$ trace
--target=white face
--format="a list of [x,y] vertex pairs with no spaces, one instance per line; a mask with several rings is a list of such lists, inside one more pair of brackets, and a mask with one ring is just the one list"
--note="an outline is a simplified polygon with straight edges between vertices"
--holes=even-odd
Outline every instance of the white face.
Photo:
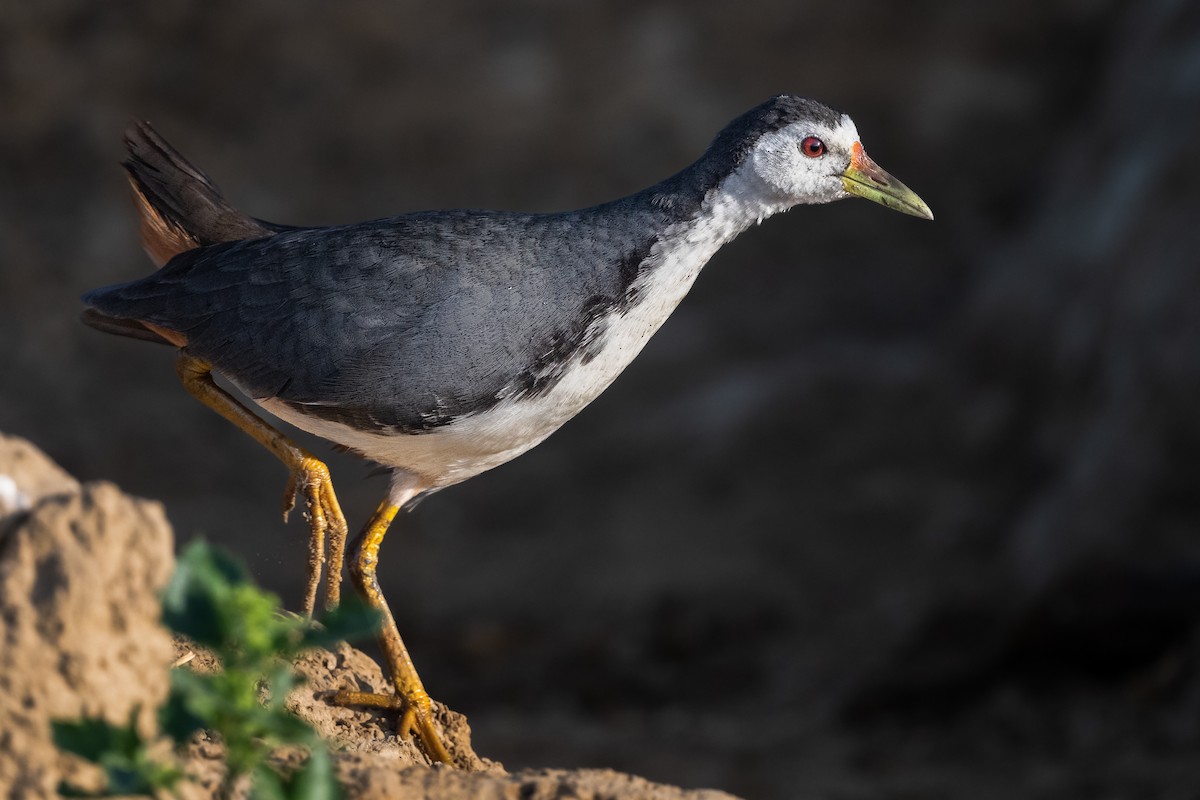
[[843,115],[836,126],[809,122],[795,123],[761,137],[745,161],[757,175],[786,205],[824,203],[848,197],[843,185],[842,174],[851,162],[853,145],[859,140],[857,129],[849,116]]

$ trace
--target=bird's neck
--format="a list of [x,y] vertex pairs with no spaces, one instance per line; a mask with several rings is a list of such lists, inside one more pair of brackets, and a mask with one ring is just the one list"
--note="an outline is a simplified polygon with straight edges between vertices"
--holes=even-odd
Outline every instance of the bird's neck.
[[725,155],[710,152],[684,170],[639,194],[640,204],[654,209],[667,218],[659,221],[659,230],[673,230],[690,238],[701,237],[712,240],[716,247],[723,245],[745,230],[774,214],[787,210],[794,204],[768,185],[759,175],[748,160],[735,162]]
[[[690,167],[653,187],[613,205],[626,224],[635,218],[634,228],[641,232],[639,252],[632,261],[637,264],[636,270],[623,274],[624,294],[630,301],[628,315],[634,327],[644,331],[646,338],[659,327],[687,293],[701,270],[719,249],[743,231],[790,206],[773,195],[749,165],[733,167],[721,175],[703,159]],[[623,260],[612,268],[624,270],[630,260]]]
[[744,164],[727,175],[706,196],[697,219],[697,224],[710,226],[723,232],[724,237],[722,244],[731,240],[743,231],[777,213],[787,210],[792,204],[769,187],[750,165]]

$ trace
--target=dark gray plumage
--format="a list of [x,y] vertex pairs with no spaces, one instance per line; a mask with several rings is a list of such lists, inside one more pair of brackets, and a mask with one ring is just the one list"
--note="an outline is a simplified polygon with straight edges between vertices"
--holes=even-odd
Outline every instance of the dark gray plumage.
[[[554,364],[581,346],[589,318],[622,302],[653,237],[653,220],[664,215],[647,208],[636,218],[612,219],[603,210],[543,216],[464,211],[418,214],[337,228],[299,230],[268,238],[218,245],[184,253],[150,278],[88,294],[85,301],[106,314],[132,317],[186,334],[190,351],[210,362],[256,398],[275,397],[291,403],[312,404],[309,413],[361,425],[416,431],[489,406],[505,395],[542,390],[553,377]],[[381,384],[381,373],[395,377]]]
[[592,323],[633,300],[629,293],[638,277],[655,266],[650,251],[661,232],[696,215],[705,197],[731,173],[762,134],[808,117],[833,127],[842,116],[811,100],[783,95],[755,108],[726,127],[699,161],[670,179],[627,198],[580,211],[540,215],[468,210],[422,212],[340,227],[289,229],[264,223],[258,238],[206,245],[177,255],[161,270],[140,280],[94,290],[83,301],[104,315],[148,322],[186,335],[190,351],[214,365],[255,398],[277,398],[312,415],[367,429],[419,432],[489,408],[501,399],[543,392],[557,381],[565,364],[588,348]]

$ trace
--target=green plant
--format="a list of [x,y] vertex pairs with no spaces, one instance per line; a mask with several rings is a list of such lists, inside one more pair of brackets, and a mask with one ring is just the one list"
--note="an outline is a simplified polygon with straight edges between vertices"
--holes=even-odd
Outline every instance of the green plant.
[[[174,758],[200,729],[217,734],[226,747],[227,770],[219,795],[228,796],[238,781],[248,776],[254,800],[332,800],[340,795],[328,749],[308,724],[284,710],[286,696],[297,680],[289,661],[301,651],[369,633],[378,626],[379,615],[360,601],[345,602],[318,623],[279,612],[277,597],[255,587],[241,563],[200,541],[186,549],[163,596],[163,622],[169,629],[214,652],[224,669],[207,675],[183,669],[172,670],[169,696],[157,714],[160,730],[174,742]],[[175,764],[153,759],[134,725],[135,712],[126,726],[116,726],[98,719],[53,723],[56,745],[103,767],[108,785],[100,797],[118,794],[157,794],[171,790],[184,775]],[[273,749],[282,745],[304,745],[310,754],[303,767],[286,777],[272,768],[268,760]],[[79,796],[86,794],[65,786],[64,793]]]
[[[54,738],[58,747],[100,765],[106,776],[106,794],[118,795],[156,794],[160,790],[172,788],[184,774],[173,764],[162,763],[149,755],[148,744],[138,732],[136,724],[139,708],[135,707],[126,726],[117,726],[99,719],[86,719],[76,722],[54,721],[52,725]],[[73,797],[91,795],[68,785],[60,785],[60,794]]]

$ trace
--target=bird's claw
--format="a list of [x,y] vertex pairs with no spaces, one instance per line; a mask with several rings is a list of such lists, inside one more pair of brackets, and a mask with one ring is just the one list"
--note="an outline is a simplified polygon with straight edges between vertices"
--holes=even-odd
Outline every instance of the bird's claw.
[[424,691],[417,691],[407,695],[374,693],[342,690],[335,693],[330,699],[333,704],[341,706],[359,706],[399,712],[396,730],[401,739],[414,735],[430,760],[453,765],[453,759],[441,740],[441,736],[433,723],[432,701]]
[[304,609],[304,613],[311,616],[315,608],[316,596],[326,558],[326,540],[328,536],[328,564],[324,604],[327,610],[337,606],[340,600],[340,585],[348,527],[334,491],[329,470],[322,461],[305,454],[290,472],[285,489],[282,509],[285,522],[299,495],[304,500],[304,514],[310,525],[309,551]]

